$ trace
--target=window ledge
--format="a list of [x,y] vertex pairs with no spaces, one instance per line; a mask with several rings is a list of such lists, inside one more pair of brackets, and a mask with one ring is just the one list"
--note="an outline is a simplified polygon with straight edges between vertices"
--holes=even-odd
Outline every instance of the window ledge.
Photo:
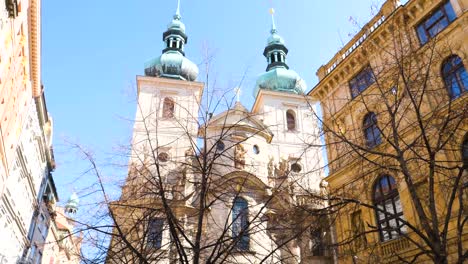
[[299,130],[295,129],[294,130],[290,130],[286,129],[285,132],[285,133],[289,133],[296,134],[300,133]]

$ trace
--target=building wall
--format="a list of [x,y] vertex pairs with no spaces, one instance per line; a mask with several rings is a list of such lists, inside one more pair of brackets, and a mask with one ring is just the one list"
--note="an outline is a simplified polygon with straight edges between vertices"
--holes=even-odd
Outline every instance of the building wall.
[[[302,96],[278,92],[259,92],[262,97],[252,111],[247,110],[238,101],[231,109],[213,116],[197,129],[199,100],[203,84],[171,79],[148,77],[138,77],[139,97],[133,135],[132,156],[130,160],[130,171],[120,200],[115,202],[114,211],[117,223],[126,235],[128,240],[137,248],[141,248],[144,255],[149,257],[152,251],[145,251],[144,228],[138,228],[139,232],[126,230],[134,229],[137,223],[145,224],[148,219],[147,212],[137,208],[154,206],[155,217],[166,217],[157,213],[161,205],[161,200],[154,179],[161,175],[166,192],[165,197],[174,203],[173,211],[178,219],[184,219],[184,229],[187,235],[192,236],[196,221],[194,213],[199,185],[194,183],[200,181],[200,175],[196,171],[193,155],[199,155],[193,150],[197,135],[207,139],[206,149],[214,149],[221,140],[224,144],[225,154],[217,160],[210,174],[210,192],[208,200],[213,202],[205,218],[203,229],[203,245],[214,243],[223,233],[225,223],[231,221],[232,213],[232,202],[236,194],[248,201],[250,220],[255,227],[251,232],[249,251],[231,255],[227,261],[234,261],[238,263],[257,263],[279,244],[267,228],[275,225],[276,221],[280,223],[286,219],[265,220],[265,205],[279,215],[285,213],[286,208],[297,206],[295,198],[304,193],[319,193],[322,172],[319,168],[323,166],[320,148],[312,148],[306,151],[307,143],[319,145],[318,128],[317,121],[312,114],[306,98]],[[269,258],[274,262],[284,258],[283,263],[296,263],[302,259],[303,263],[315,263],[306,261],[308,257],[313,257],[306,249],[310,239],[306,233],[302,242],[291,242]],[[276,169],[283,160],[287,168],[296,162],[301,163],[302,171],[297,173],[291,173],[284,186],[275,185]],[[155,255],[161,254],[157,263],[169,263],[175,256],[175,250],[169,246],[170,235],[167,225],[162,233],[162,248]],[[135,261],[126,257],[120,247],[126,247],[116,235],[110,244],[111,251],[120,253],[108,255],[108,263],[130,262]],[[166,119],[162,117],[163,100],[167,95],[176,100],[174,119]],[[295,109],[297,126],[296,131],[287,131],[285,112],[291,108]],[[268,201],[272,190],[286,189],[295,185],[291,200],[285,190],[284,197],[278,195],[275,202]],[[164,152],[169,153],[169,160],[165,162],[155,161],[152,152],[159,153]],[[245,162],[242,168],[236,167],[234,160],[239,159],[239,154]],[[326,263],[329,259],[323,256],[315,258],[316,263]],[[242,154],[236,153],[234,145],[243,145]],[[142,164],[147,164],[149,173],[142,172]],[[158,173],[153,166],[156,162],[160,164]],[[259,154],[254,153],[253,146],[258,146]]]
[[43,132],[40,126],[34,100],[30,99],[29,106],[23,127],[21,136],[16,147],[16,156],[9,172],[9,176],[5,186],[5,191],[0,202],[1,220],[3,224],[0,233],[1,240],[0,253],[6,255],[10,259],[20,258],[24,249],[29,245],[28,238],[29,229],[37,208],[39,207],[38,198],[41,192],[41,185],[47,177],[49,173],[45,152],[41,146],[46,146],[43,136]]
[[10,167],[14,163],[16,148],[26,116],[27,110],[30,106],[32,97],[40,95],[40,69],[39,65],[40,55],[40,1],[36,0],[31,1],[23,0],[17,0],[17,14],[15,17],[10,18],[5,5],[6,1],[0,2],[0,41],[2,48],[0,52],[0,131],[0,195],[2,194]]
[[[321,102],[325,128],[340,133],[357,145],[365,146],[363,131],[363,118],[369,112],[379,113],[379,124],[385,124],[389,117],[384,109],[385,105],[378,89],[384,87],[389,87],[388,99],[392,96],[390,89],[394,83],[385,83],[389,78],[384,76],[390,67],[391,55],[400,54],[401,50],[394,50],[393,54],[384,52],[385,48],[392,48],[399,39],[395,32],[403,32],[390,28],[396,25],[408,29],[401,45],[406,50],[412,45],[420,45],[415,30],[416,26],[435,8],[446,1],[426,1],[413,0],[400,7],[397,1],[386,1],[378,14],[328,63],[320,68],[317,73],[320,81],[310,94],[319,98]],[[330,192],[335,195],[347,196],[369,204],[373,203],[373,188],[376,178],[383,174],[389,174],[397,179],[399,192],[405,218],[418,227],[422,227],[409,194],[408,187],[402,179],[402,175],[388,169],[394,164],[389,162],[386,168],[379,168],[361,158],[335,135],[326,132],[327,151],[330,173],[327,180],[330,184]],[[441,105],[448,105],[448,96],[440,73],[443,59],[455,53],[460,56],[466,69],[468,63],[467,54],[468,48],[467,17],[468,0],[450,0],[458,18],[436,36],[439,40],[435,46],[437,52],[431,66],[429,85],[433,92],[423,98],[421,110],[422,114],[432,114],[434,110],[444,111]],[[373,252],[391,262],[396,252],[406,257],[412,256],[417,251],[407,240],[397,239],[381,242],[378,233],[371,233],[365,236],[365,246],[355,247],[353,243],[340,249],[340,261],[347,263],[368,259]],[[370,65],[380,85],[372,85],[363,92],[361,96],[352,99],[349,82],[365,65]],[[335,226],[339,242],[351,237],[356,233],[351,224],[352,213],[356,212],[356,207],[341,211]],[[460,160],[459,149],[463,141],[464,134],[468,129],[463,121],[453,140],[448,144],[454,148],[450,151],[443,151],[438,154],[438,159],[451,161]],[[398,128],[399,136],[408,142],[418,136],[412,126],[416,121],[415,113],[408,112]],[[374,210],[360,207],[361,222],[376,227],[376,218]],[[445,208],[447,198],[441,185],[436,185],[436,198],[437,208]],[[466,107],[468,98],[466,93],[454,100],[451,106],[456,112]],[[409,169],[415,175],[427,175],[428,171],[413,164]],[[386,163],[380,155],[366,154],[366,159],[381,164]],[[393,153],[392,147],[383,143],[375,149],[384,153]],[[428,54],[423,44],[420,49],[416,48],[419,54]],[[420,65],[427,65],[428,57],[421,56]],[[455,235],[454,225],[450,224],[449,237]],[[452,243],[449,247],[450,255],[456,251]],[[393,24],[404,17],[406,24]],[[413,180],[423,183],[426,178],[422,177]],[[392,131],[388,128],[381,129],[388,134]],[[434,93],[437,89],[441,90],[439,94]],[[397,89],[395,93],[404,93]],[[352,256],[358,257],[353,261]],[[409,38],[413,41],[410,45]],[[455,206],[455,212],[459,209]]]

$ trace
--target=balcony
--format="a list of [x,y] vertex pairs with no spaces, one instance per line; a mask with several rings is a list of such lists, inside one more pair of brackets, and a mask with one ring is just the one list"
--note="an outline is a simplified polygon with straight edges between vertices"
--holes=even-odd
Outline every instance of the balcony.
[[379,249],[380,251],[380,255],[383,256],[388,256],[397,255],[397,254],[407,250],[410,249],[410,242],[405,238],[400,238],[388,241],[381,244]]

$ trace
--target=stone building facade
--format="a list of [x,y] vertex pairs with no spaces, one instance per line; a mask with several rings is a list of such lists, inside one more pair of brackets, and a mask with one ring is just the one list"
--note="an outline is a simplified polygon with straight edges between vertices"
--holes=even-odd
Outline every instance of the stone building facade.
[[41,81],[41,1],[33,0],[7,0],[0,3],[0,156],[0,261],[8,263],[40,263],[51,224],[56,214],[55,205],[58,200],[54,182],[51,173],[55,166],[52,145],[52,120],[47,110],[43,87]]
[[[297,213],[324,207],[323,199],[311,204],[311,198],[322,191],[321,186],[323,162],[320,149],[309,147],[320,145],[318,123],[313,114],[315,100],[303,94],[307,84],[287,64],[287,48],[274,23],[263,54],[268,63],[266,72],[260,75],[254,88],[255,102],[251,110],[246,109],[239,100],[219,114],[202,114],[205,83],[196,82],[199,68],[185,57],[184,47],[188,39],[178,10],[163,36],[165,46],[162,55],[145,64],[145,76],[137,76],[138,104],[133,133],[129,175],[123,187],[121,199],[112,203],[112,215],[116,225],[107,258],[108,263],[136,263],[143,259],[152,263],[174,263],[182,258],[197,258],[203,261],[222,261],[241,263],[259,263],[263,260],[286,263],[326,263],[331,261],[330,253],[321,248],[322,242],[331,238],[327,229],[320,229],[319,220]],[[200,241],[200,251],[193,250],[195,241]],[[197,240],[197,229],[201,239]]]
[[[338,214],[335,226],[337,241],[340,245],[338,255],[340,263],[361,263],[369,261],[376,263],[400,263],[402,259],[419,263],[455,263],[460,256],[458,249],[468,247],[467,225],[460,225],[457,219],[466,217],[466,205],[461,206],[460,202],[466,203],[467,182],[466,163],[468,153],[467,124],[468,75],[466,69],[468,62],[468,0],[411,0],[403,4],[399,1],[387,0],[379,11],[350,42],[345,45],[329,62],[318,69],[319,83],[308,94],[320,100],[322,109],[328,160],[330,171],[327,179],[331,196],[351,198],[353,202]],[[427,237],[434,241],[430,254],[421,254],[422,249],[429,248]]]
[[40,76],[40,29],[40,1],[12,0],[0,2],[0,43],[2,48],[0,52],[0,112],[1,116],[0,131],[0,156],[1,160],[0,169],[0,195],[3,194],[5,184],[10,169],[16,157],[17,144],[18,144],[22,130],[26,121],[26,117],[33,102],[32,98],[41,96],[42,90]]

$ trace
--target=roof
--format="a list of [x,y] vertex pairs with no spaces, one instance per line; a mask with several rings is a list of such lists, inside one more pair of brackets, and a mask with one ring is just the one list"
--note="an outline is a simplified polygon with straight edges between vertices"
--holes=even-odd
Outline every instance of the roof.
[[209,130],[219,130],[234,127],[238,130],[246,130],[252,132],[261,136],[265,138],[269,143],[273,137],[272,131],[260,120],[252,113],[245,108],[240,102],[236,102],[233,108],[227,110],[215,116],[211,119],[204,125],[202,125],[199,131],[199,134],[203,135],[205,131],[203,130],[206,128]]

